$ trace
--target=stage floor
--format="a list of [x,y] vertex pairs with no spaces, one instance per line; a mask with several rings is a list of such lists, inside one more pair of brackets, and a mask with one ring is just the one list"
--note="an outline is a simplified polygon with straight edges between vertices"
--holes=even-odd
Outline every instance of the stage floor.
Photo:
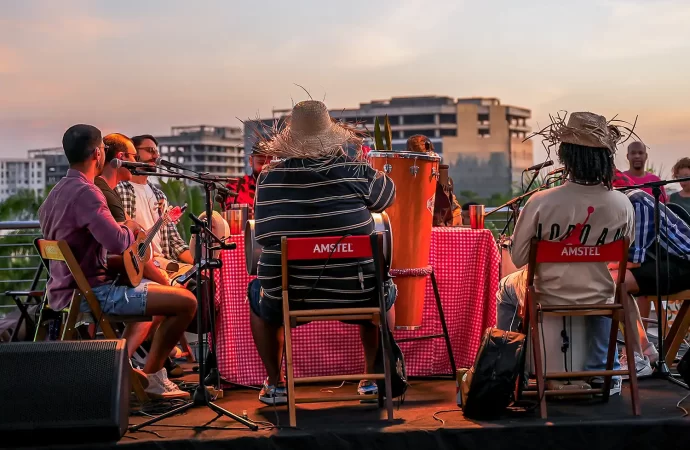
[[[209,440],[210,447],[235,448],[308,448],[334,444],[338,448],[385,448],[405,435],[406,449],[412,441],[424,446],[424,439],[432,439],[436,448],[457,448],[461,446],[478,444],[485,448],[528,448],[544,439],[560,448],[576,448],[606,440],[606,448],[628,448],[633,442],[646,449],[674,443],[680,437],[673,429],[690,425],[690,421],[676,405],[689,392],[664,380],[640,379],[640,393],[643,417],[632,417],[628,384],[624,382],[622,395],[612,397],[607,405],[598,400],[549,401],[549,420],[540,420],[535,413],[510,413],[500,420],[481,422],[464,419],[455,402],[455,382],[451,380],[423,380],[413,379],[401,408],[395,410],[395,422],[384,421],[385,413],[374,406],[349,403],[326,403],[297,406],[297,429],[281,428],[288,423],[286,407],[269,407],[258,402],[258,391],[245,388],[226,389],[223,397],[217,404],[241,416],[245,410],[250,420],[261,422],[261,430],[253,432],[233,420],[223,417],[214,421],[216,414],[206,408],[195,408],[183,415],[172,417],[134,433],[129,433],[119,442],[127,446],[153,448],[154,441],[165,441],[165,448],[188,448],[192,441],[194,448],[207,448],[200,440]],[[305,386],[300,389],[321,395],[328,395],[329,386]],[[347,383],[337,391],[356,392],[356,383]],[[140,416],[131,416],[130,425],[146,420]],[[184,379],[193,383],[197,377],[189,373]],[[681,405],[690,410],[690,397]],[[680,440],[687,447],[689,433]],[[449,437],[455,444],[447,446]],[[210,429],[196,428],[209,425]]]

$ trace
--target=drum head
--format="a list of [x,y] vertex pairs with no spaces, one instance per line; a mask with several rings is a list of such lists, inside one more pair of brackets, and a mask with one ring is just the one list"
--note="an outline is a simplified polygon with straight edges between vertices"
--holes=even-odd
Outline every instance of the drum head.
[[246,269],[249,275],[257,275],[259,258],[261,254],[262,248],[255,240],[255,224],[254,220],[248,220],[245,225],[244,241]]

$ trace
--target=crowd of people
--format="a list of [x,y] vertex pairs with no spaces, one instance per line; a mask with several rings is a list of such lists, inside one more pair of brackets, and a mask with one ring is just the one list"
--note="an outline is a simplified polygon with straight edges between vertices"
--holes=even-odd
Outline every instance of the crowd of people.
[[[117,132],[103,137],[96,127],[80,124],[66,130],[62,144],[71,168],[50,193],[38,213],[45,239],[68,241],[105,314],[151,316],[153,321],[129,324],[123,332],[130,358],[145,355],[139,374],[150,397],[186,399],[190,396],[169,379],[178,369],[169,356],[198,313],[194,285],[176,283],[176,278],[194,264],[189,246],[179,235],[175,223],[167,223],[151,240],[152,257],[144,266],[144,280],[135,287],[122,284],[106,265],[107,254],[122,254],[140,233],[146,233],[170,206],[164,193],[151,180],[159,153],[157,140],[151,135],[128,137]],[[287,403],[283,372],[280,237],[366,235],[374,231],[373,212],[383,211],[395,202],[395,185],[388,175],[371,167],[363,156],[363,135],[353,126],[332,120],[324,103],[316,101],[298,102],[284,128],[260,139],[251,150],[250,163],[252,172],[227,186],[238,195],[229,197],[224,207],[231,208],[233,203],[250,204],[258,243],[263,247],[255,280],[247,288],[252,335],[267,372],[258,400],[271,405]],[[655,295],[654,259],[667,255],[662,259],[663,295],[690,288],[690,226],[670,205],[690,206],[690,182],[681,182],[682,191],[669,196],[662,192],[662,255],[652,255],[654,200],[649,189],[616,189],[658,179],[645,171],[647,147],[637,140],[628,146],[629,171],[617,171],[613,158],[622,134],[614,132],[604,117],[590,113],[571,113],[568,123],[549,130],[559,158],[565,169],[563,185],[533,194],[522,210],[513,235],[512,259],[517,268],[527,265],[531,238],[558,240],[569,238],[586,245],[601,245],[627,236],[632,244],[625,280],[628,292],[637,298],[643,316],[650,313],[643,296]],[[290,267],[289,292],[293,308],[323,308],[374,304],[374,266],[371,258],[357,258],[324,267],[321,262]],[[619,267],[594,264],[568,267],[549,266],[539,270],[535,280],[543,301],[564,304],[590,304],[613,301],[615,274]],[[517,313],[524,301],[525,269],[502,278],[498,294],[497,327],[507,330],[518,329],[522,320]],[[611,319],[587,316],[589,343],[586,370],[604,369]],[[64,263],[52,264],[47,289],[49,303],[55,310],[68,307],[75,284]],[[635,349],[637,373],[642,376],[650,373],[657,354],[637,313],[639,343]],[[379,346],[377,328],[370,323],[359,323],[367,373],[372,372]],[[389,277],[384,284],[389,326],[395,323],[396,286]],[[451,198],[451,221],[456,226],[468,221],[469,202],[461,207]],[[133,175],[129,169],[109,164],[113,159],[149,164],[148,174]],[[690,176],[690,159],[684,158],[672,169],[675,177]],[[361,380],[357,389],[360,394],[377,393],[376,382]],[[408,145],[431,151],[424,136],[409,140]],[[611,388],[613,393],[621,392],[620,376]],[[617,358],[616,369],[631,363]]]

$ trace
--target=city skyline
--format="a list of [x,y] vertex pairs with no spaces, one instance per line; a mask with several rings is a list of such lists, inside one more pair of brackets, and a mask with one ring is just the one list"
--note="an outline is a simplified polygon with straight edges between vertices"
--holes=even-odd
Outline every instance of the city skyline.
[[[332,108],[352,108],[374,99],[402,96],[435,95],[457,97],[498,97],[502,102],[532,109],[532,129],[546,125],[550,113],[587,110],[633,122],[638,115],[638,133],[650,149],[650,160],[668,172],[674,161],[688,153],[690,102],[685,79],[690,70],[690,29],[684,26],[690,18],[690,3],[679,1],[584,1],[571,5],[537,0],[525,5],[508,2],[421,1],[369,2],[354,0],[345,5],[313,1],[246,3],[202,1],[191,4],[180,1],[155,2],[49,1],[0,2],[0,149],[4,157],[24,156],[27,149],[59,146],[64,129],[77,122],[91,123],[106,132],[165,134],[173,126],[199,124],[240,126],[239,120],[270,116],[272,108],[289,108],[293,102],[308,98],[298,84]],[[545,156],[539,142],[534,143],[536,162]],[[625,167],[625,149],[621,147],[616,161]]]

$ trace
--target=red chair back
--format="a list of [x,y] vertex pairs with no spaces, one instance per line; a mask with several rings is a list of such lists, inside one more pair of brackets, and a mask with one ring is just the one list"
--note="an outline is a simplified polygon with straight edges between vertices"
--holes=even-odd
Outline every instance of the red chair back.
[[373,256],[371,239],[370,236],[350,236],[344,237],[331,236],[327,237],[286,238],[287,256],[287,261],[300,260],[321,260],[334,259],[365,258]]

